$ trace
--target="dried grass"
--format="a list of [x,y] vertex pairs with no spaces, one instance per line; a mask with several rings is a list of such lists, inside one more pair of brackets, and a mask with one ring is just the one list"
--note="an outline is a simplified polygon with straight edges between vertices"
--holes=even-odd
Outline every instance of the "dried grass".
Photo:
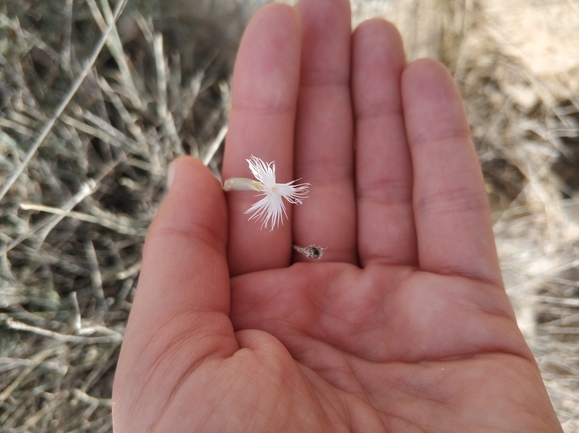
[[143,236],[163,195],[167,164],[179,154],[190,153],[203,159],[218,174],[220,161],[219,147],[225,135],[229,96],[228,82],[230,58],[211,46],[212,34],[194,39],[204,50],[197,61],[195,48],[175,44],[175,33],[185,25],[167,26],[167,18],[152,1],[128,7],[117,25],[116,18],[127,2],[119,2],[113,11],[106,1],[57,2],[38,1],[5,3],[0,11],[0,169],[2,179],[0,225],[0,318],[3,330],[0,340],[0,425],[9,432],[45,431],[110,432],[110,394],[114,369],[139,269]]
[[[0,4],[0,179],[0,315],[0,423],[6,431],[109,432],[112,377],[139,270],[143,236],[164,193],[164,179],[168,161],[185,152],[199,157],[219,175],[222,142],[226,133],[229,98],[229,75],[235,47],[245,20],[263,0],[246,2],[191,0],[197,7],[184,5],[185,0],[144,0],[128,3],[119,21],[114,24],[115,7],[103,0],[9,1]],[[539,362],[554,405],[567,433],[579,432],[579,295],[578,286],[579,194],[579,101],[571,65],[550,75],[530,61],[511,34],[492,1],[473,0],[373,1],[353,1],[356,22],[370,15],[386,15],[401,27],[411,58],[426,54],[440,58],[451,69],[465,98],[494,213],[496,235],[507,287],[517,310],[519,322]],[[572,2],[543,1],[553,16],[562,16],[552,9]],[[559,52],[567,53],[566,38],[550,39]]]
[[[579,277],[579,203],[577,146],[579,142],[579,88],[576,77],[579,73],[579,56],[566,66],[557,61],[561,52],[576,52],[579,48],[579,5],[572,2],[538,2],[534,6],[517,1],[500,3],[480,2],[475,13],[479,20],[461,41],[453,70],[466,102],[474,138],[485,175],[495,223],[494,228],[506,286],[516,311],[519,325],[538,361],[555,409],[567,433],[579,433]],[[554,25],[565,31],[561,21],[548,20],[549,16],[560,17],[562,12],[575,17],[567,38],[549,33]],[[552,59],[546,59],[543,49],[546,42],[553,46]],[[534,51],[538,44],[527,44],[538,38],[543,38],[538,52]],[[511,20],[512,16],[533,17],[526,20]]]

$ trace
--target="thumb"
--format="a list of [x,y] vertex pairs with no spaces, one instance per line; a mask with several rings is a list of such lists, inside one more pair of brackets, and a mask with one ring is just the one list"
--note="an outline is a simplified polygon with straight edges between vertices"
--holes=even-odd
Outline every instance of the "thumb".
[[134,314],[141,314],[141,310],[146,311],[149,317],[172,313],[200,311],[216,311],[229,314],[229,278],[226,257],[227,233],[227,210],[224,196],[220,185],[211,172],[197,160],[191,157],[180,157],[172,163],[169,170],[170,188],[147,234],[143,254],[143,261],[134,308],[138,309]]
[[194,347],[194,353],[188,348],[187,358],[201,360],[210,355],[225,350],[224,356],[231,354],[237,347],[231,323],[229,319],[230,299],[229,273],[226,257],[227,233],[227,211],[225,199],[220,185],[209,170],[196,159],[189,157],[180,157],[171,164],[169,172],[170,185],[169,190],[146,236],[141,273],[125,336],[119,364],[121,368],[124,362],[135,365],[127,359],[143,357],[143,350],[162,351],[162,347],[154,347],[156,342],[166,350],[173,340],[181,339],[186,334],[188,345]]
[[172,163],[170,169],[171,186],[147,234],[140,277],[116,371],[113,389],[113,416],[115,431],[135,431],[135,425],[148,425],[158,418],[165,407],[191,372],[205,360],[231,356],[238,348],[229,314],[229,279],[226,255],[227,229],[227,211],[224,196],[219,183],[207,168],[194,158],[182,157]]

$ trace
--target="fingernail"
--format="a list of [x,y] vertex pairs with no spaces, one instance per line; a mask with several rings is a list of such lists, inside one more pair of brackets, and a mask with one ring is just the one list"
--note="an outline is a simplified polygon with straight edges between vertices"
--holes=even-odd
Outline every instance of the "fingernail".
[[167,190],[169,190],[174,180],[175,174],[175,162],[173,162],[169,165],[168,169],[166,182]]

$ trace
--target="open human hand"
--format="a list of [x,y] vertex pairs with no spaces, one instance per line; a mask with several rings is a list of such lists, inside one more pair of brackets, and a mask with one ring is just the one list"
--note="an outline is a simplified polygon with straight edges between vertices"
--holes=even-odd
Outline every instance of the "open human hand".
[[[400,36],[392,25],[382,20],[367,20],[352,34],[347,0],[301,0],[295,9],[284,5],[268,5],[252,19],[241,43],[234,74],[231,116],[223,169],[224,178],[249,176],[246,160],[251,154],[276,163],[278,180],[284,182],[299,178],[312,185],[304,205],[290,209],[289,221],[271,232],[263,229],[244,214],[256,198],[249,192],[223,192],[219,183],[199,162],[186,156],[171,164],[169,191],[147,235],[140,278],[116,374],[113,395],[113,416],[115,432],[273,431],[461,432],[561,432],[534,360],[520,333],[502,284],[484,186],[460,97],[445,67],[429,59],[406,64]],[[308,260],[291,249],[293,244],[328,247],[321,261]]]

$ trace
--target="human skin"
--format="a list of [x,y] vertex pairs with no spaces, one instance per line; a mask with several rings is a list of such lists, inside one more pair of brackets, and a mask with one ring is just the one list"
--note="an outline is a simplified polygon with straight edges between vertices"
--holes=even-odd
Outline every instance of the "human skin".
[[[243,213],[256,200],[252,192],[224,192],[209,170],[191,157],[178,158],[170,168],[170,188],[147,235],[140,277],[116,372],[113,394],[114,432],[274,432],[362,431],[400,433],[427,432],[561,432],[536,364],[520,332],[501,279],[484,185],[459,93],[445,67],[430,59],[406,63],[400,37],[394,26],[383,20],[366,21],[352,34],[347,0],[301,0],[295,9],[285,5],[267,5],[250,21],[239,50],[232,85],[232,108],[223,167],[223,177],[250,177],[246,161],[251,154],[275,163],[279,183],[298,178],[312,185],[304,205],[289,209],[289,220],[270,233]],[[291,250],[292,244],[328,247],[321,261],[308,260]]]

